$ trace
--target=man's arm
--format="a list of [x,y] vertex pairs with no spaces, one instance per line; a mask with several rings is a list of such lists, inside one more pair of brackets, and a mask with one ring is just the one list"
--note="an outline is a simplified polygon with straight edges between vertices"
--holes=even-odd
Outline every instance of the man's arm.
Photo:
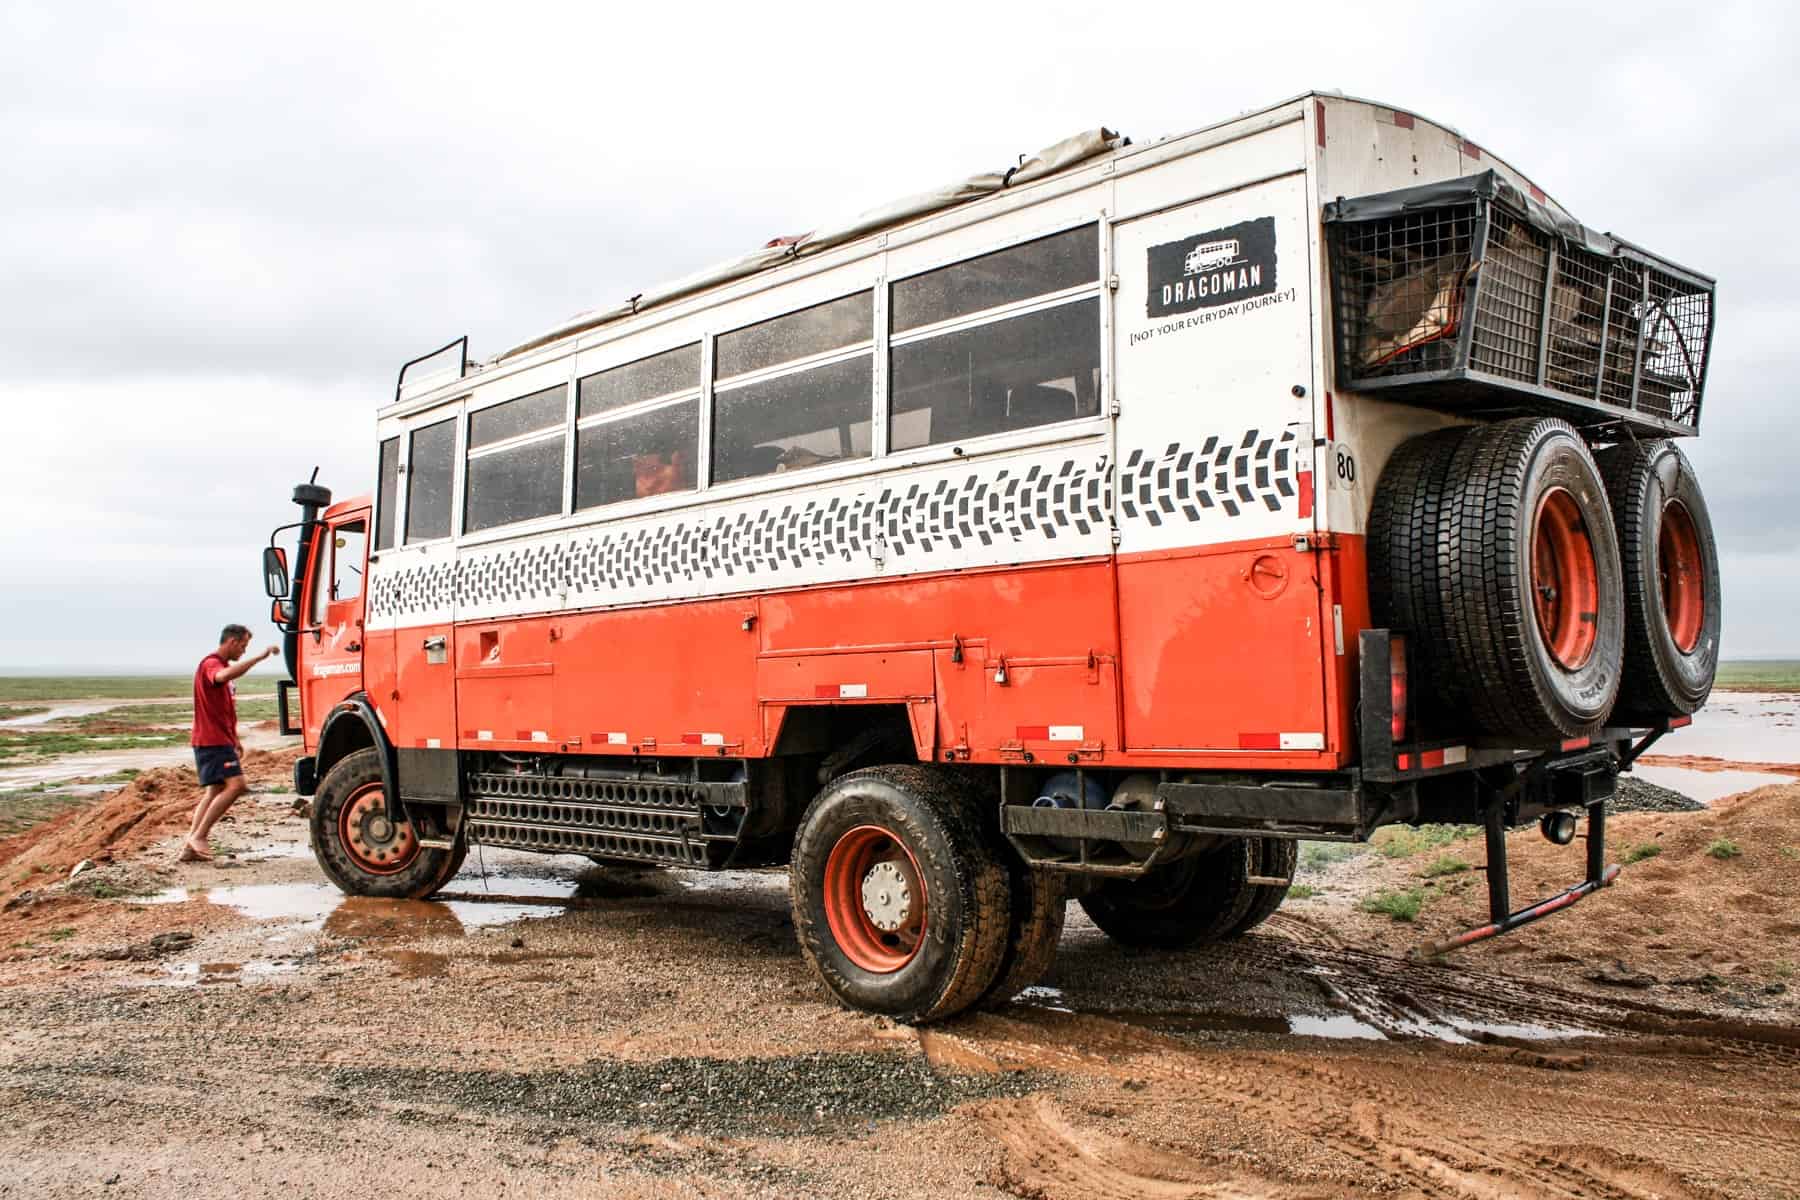
[[272,645],[257,655],[244,657],[237,662],[215,673],[211,678],[213,685],[222,685],[239,678],[261,662],[279,652],[279,647]]

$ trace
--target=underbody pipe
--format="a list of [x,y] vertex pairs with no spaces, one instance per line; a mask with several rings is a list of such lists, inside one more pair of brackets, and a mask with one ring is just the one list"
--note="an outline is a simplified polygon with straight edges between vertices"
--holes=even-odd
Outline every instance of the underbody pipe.
[[1500,935],[1569,907],[1592,892],[1613,883],[1622,869],[1615,864],[1605,869],[1599,880],[1586,880],[1548,899],[1506,916],[1503,920],[1472,929],[1445,940],[1423,943],[1416,952],[1422,957],[1434,957],[1462,947]]

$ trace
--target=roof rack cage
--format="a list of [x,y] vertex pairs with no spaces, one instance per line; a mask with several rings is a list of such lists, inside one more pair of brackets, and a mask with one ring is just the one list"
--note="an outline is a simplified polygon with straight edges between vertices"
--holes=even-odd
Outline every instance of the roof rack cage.
[[[404,363],[400,369],[397,380],[394,399],[396,403],[401,399],[409,373],[454,350],[458,351],[454,364],[458,379],[466,377],[468,366],[468,338],[466,334],[441,347]],[[418,371],[421,376],[430,376],[449,372],[449,365]]]
[[1714,281],[1609,235],[1596,234],[1526,196],[1493,171],[1442,183],[1329,203],[1325,208],[1334,301],[1337,386],[1433,408],[1490,415],[1548,413],[1587,428],[1622,426],[1655,436],[1696,434],[1714,323]]

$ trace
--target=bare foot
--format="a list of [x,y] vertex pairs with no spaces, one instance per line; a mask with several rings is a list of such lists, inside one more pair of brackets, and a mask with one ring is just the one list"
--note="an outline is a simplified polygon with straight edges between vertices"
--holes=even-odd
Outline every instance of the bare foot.
[[188,842],[183,845],[182,851],[178,857],[178,862],[214,862],[212,855],[203,848],[196,848],[192,842]]

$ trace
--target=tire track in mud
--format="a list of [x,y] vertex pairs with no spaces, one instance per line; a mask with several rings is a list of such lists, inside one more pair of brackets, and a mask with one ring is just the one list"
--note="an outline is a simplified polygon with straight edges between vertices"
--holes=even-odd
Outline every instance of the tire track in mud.
[[[1270,1130],[1330,1151],[1390,1187],[1398,1181],[1426,1196],[1483,1198],[1666,1197],[1670,1200],[1705,1200],[1722,1195],[1708,1181],[1744,1182],[1755,1196],[1792,1192],[1791,1175],[1759,1164],[1800,1162],[1800,1121],[1773,1110],[1747,1115],[1738,1101],[1708,1097],[1676,1105],[1598,1085],[1550,1087],[1536,1068],[1607,1068],[1634,1073],[1633,1060],[1729,1058],[1752,1070],[1800,1066],[1800,1031],[1751,1025],[1626,997],[1601,996],[1442,963],[1402,960],[1334,944],[1328,934],[1277,914],[1273,937],[1252,937],[1234,945],[1235,965],[1303,978],[1317,988],[1323,1005],[1366,1021],[1390,1041],[1297,1043],[1307,1051],[1243,1054],[1177,1037],[1185,1014],[1014,1009],[968,1022],[950,1036],[1005,1067],[1028,1066],[1083,1076],[1149,1081],[1163,1102],[1185,1102],[1242,1115]],[[1066,1129],[1039,1134],[1064,1160],[1084,1145]],[[1014,1154],[1009,1166],[1044,1185],[1042,1163]],[[1281,1019],[1246,1018],[1243,1031],[1279,1034]],[[1124,1150],[1109,1142],[1105,1160],[1117,1164]],[[1644,1147],[1651,1157],[1609,1147]],[[1131,1194],[1153,1197],[1166,1193],[1150,1188]],[[1033,1196],[1063,1194],[1042,1185]],[[1774,1079],[1774,1093],[1795,1090]]]

